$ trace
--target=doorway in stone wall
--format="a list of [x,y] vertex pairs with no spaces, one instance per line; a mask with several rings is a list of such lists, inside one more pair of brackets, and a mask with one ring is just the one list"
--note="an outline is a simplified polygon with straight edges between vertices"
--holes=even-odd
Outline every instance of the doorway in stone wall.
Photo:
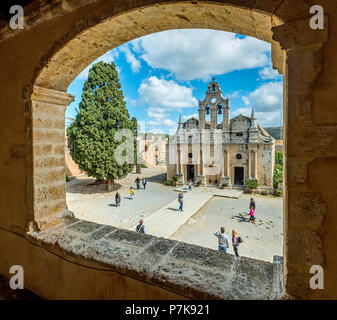
[[244,184],[244,167],[234,167],[234,185],[237,186],[243,186]]
[[194,182],[195,180],[194,165],[187,165],[187,181],[192,180]]

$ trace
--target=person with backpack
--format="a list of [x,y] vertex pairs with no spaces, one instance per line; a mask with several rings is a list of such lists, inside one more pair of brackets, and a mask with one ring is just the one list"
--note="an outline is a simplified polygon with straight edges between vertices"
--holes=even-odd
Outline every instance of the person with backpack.
[[145,191],[147,181],[144,177],[142,180],[143,187]]
[[226,253],[228,248],[229,248],[229,242],[228,237],[225,233],[225,228],[223,227],[221,227],[220,232],[215,232],[214,234],[218,239],[218,249],[221,253],[222,252]]
[[138,176],[135,180],[136,186],[137,186],[137,190],[141,189],[140,188],[140,179]]
[[239,257],[238,248],[240,243],[244,242],[243,241],[241,237],[239,237],[238,232],[238,230],[234,229],[232,231],[232,243],[235,255],[237,256],[235,257]]
[[144,220],[140,219],[139,223],[136,227],[136,230],[134,230],[138,233],[146,234],[145,225],[144,227],[143,221]]
[[182,192],[179,192],[178,197],[179,207],[179,211],[181,211],[182,213],[183,209],[183,200],[184,196]]

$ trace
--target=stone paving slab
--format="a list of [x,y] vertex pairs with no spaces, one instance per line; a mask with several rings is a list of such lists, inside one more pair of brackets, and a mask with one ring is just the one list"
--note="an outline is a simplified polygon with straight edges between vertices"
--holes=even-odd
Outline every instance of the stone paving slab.
[[[194,192],[190,192],[184,193],[184,203],[183,212],[178,211],[179,204],[177,200],[172,201],[165,206],[148,217],[144,219],[144,224],[146,228],[146,233],[159,237],[169,238],[182,226],[203,206],[204,206],[213,195],[212,193],[204,192]],[[129,229],[130,230],[135,231],[136,225]]]

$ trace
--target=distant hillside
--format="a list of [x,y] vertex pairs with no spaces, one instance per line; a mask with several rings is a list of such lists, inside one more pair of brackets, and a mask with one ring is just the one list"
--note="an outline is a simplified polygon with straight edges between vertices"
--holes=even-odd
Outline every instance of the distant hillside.
[[276,140],[283,140],[283,127],[264,127],[265,130]]

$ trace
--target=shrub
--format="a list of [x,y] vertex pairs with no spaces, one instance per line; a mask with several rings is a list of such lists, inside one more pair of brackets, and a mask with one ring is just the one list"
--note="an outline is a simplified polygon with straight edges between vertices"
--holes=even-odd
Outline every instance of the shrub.
[[274,172],[273,175],[273,186],[276,190],[281,182],[282,184],[283,182],[283,170],[275,166]]
[[66,182],[69,182],[70,180],[68,176],[66,174]]
[[264,190],[262,190],[261,193],[261,195],[265,195],[265,196],[269,195],[268,191]]
[[228,183],[222,183],[221,187],[222,185],[222,188],[224,188],[228,186]]
[[173,178],[172,178],[174,182],[178,182],[178,177],[177,176],[173,176]]
[[280,165],[283,169],[283,152],[281,151],[279,151],[275,153],[275,165]]
[[250,180],[246,180],[246,186],[250,189],[256,189],[258,186],[258,184],[256,180],[252,180],[248,179]]
[[146,164],[141,164],[141,168],[148,168]]
[[279,197],[283,195],[283,190],[281,189],[277,189],[274,193],[274,195]]
[[198,179],[197,184],[199,187],[202,183],[202,181],[200,180],[199,181]]
[[172,180],[164,180],[163,183],[165,186],[171,186],[172,184]]

